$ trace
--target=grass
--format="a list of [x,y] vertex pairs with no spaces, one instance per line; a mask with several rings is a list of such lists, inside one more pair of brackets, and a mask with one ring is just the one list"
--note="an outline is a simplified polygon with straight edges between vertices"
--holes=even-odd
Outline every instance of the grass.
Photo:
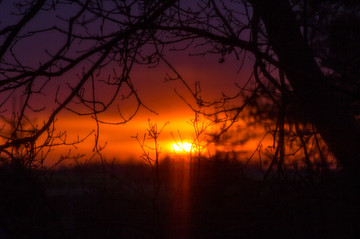
[[34,171],[12,168],[8,166],[1,168],[0,231],[12,238],[260,238],[267,237],[290,238],[353,238],[358,234],[360,209],[357,182],[339,171],[331,171],[317,175],[311,180],[307,178],[286,180],[282,179],[270,178],[264,181],[247,173],[256,170],[250,166],[245,169],[238,162],[215,160],[201,162],[201,168],[194,164],[190,169],[189,164],[168,158],[159,164],[159,178],[155,177],[153,169],[141,164],[124,164],[106,165],[92,164],[70,168],[64,168],[53,171]]

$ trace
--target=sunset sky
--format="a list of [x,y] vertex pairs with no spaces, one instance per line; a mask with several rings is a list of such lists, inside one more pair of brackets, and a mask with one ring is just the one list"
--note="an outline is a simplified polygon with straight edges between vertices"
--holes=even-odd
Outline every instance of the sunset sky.
[[[165,82],[164,79],[167,73],[171,73],[171,69],[164,65],[156,68],[157,69],[144,67],[140,69],[137,69],[132,72],[133,82],[141,98],[146,105],[157,114],[146,109],[142,108],[131,121],[121,125],[112,125],[100,124],[100,142],[104,143],[107,142],[106,148],[103,152],[104,156],[109,159],[117,158],[126,159],[129,157],[138,158],[140,154],[140,147],[136,141],[132,136],[138,135],[142,138],[148,127],[148,119],[153,123],[157,123],[160,129],[167,121],[168,123],[160,137],[160,146],[164,155],[172,153],[170,145],[176,142],[174,136],[180,143],[179,132],[184,141],[191,142],[194,140],[194,133],[191,125],[190,120],[194,118],[194,113],[190,108],[174,91],[174,89],[186,98],[190,103],[194,103],[186,88],[179,82]],[[218,63],[218,57],[191,57],[184,55],[181,57],[173,55],[169,51],[169,58],[178,71],[191,87],[194,87],[195,81],[200,81],[202,89],[202,93],[205,99],[213,100],[221,97],[222,92],[230,95],[236,94],[237,88],[234,83],[242,84],[249,77],[249,73],[244,69],[239,73],[237,73],[239,65],[235,61],[231,64],[222,64]],[[96,122],[89,117],[74,117],[73,114],[66,112],[59,118],[58,129],[64,129],[68,132],[69,136],[85,136],[90,132],[96,128]],[[91,150],[94,144],[94,137],[92,134],[86,141],[87,143],[78,146],[81,151],[87,151]],[[134,111],[134,106],[130,99],[126,102],[122,103],[124,116],[129,115]],[[119,114],[115,111],[105,113],[104,119],[114,122],[121,121]],[[154,142],[148,141],[150,147]]]
[[[194,100],[184,85],[179,81],[165,81],[167,74],[174,76],[173,72],[163,61],[155,67],[151,68],[145,65],[135,65],[130,74],[131,80],[143,104],[150,109],[140,108],[135,117],[125,124],[117,125],[100,124],[100,131],[99,146],[106,144],[103,156],[108,159],[126,159],[130,157],[139,158],[141,150],[138,144],[132,136],[138,135],[142,137],[148,127],[148,119],[162,127],[167,121],[168,123],[160,137],[160,146],[164,156],[171,153],[171,145],[182,139],[188,142],[194,141],[194,133],[189,121],[194,117],[194,113],[186,103],[175,93],[174,89],[191,104],[195,105]],[[241,65],[243,58],[237,59],[232,55],[224,57],[225,62],[220,63],[220,54],[208,54],[201,56],[188,56],[202,51],[197,48],[191,47],[184,51],[172,51],[168,48],[164,52],[164,56],[193,90],[196,82],[200,82],[202,100],[212,101],[221,98],[223,93],[228,96],[232,96],[238,93],[239,89],[235,84],[242,86],[251,76],[253,59],[251,55],[245,55],[245,64]],[[88,67],[86,62],[83,62],[67,73],[53,79],[46,85],[34,84],[35,88],[45,87],[45,94],[38,94],[32,97],[30,103],[35,110],[46,109],[40,112],[31,112],[31,117],[36,121],[38,125],[42,125],[44,121],[57,105],[56,101],[63,101],[71,91],[70,87],[77,81],[82,69]],[[65,36],[53,31],[33,35],[19,42],[13,50],[22,64],[35,68],[46,60],[65,40]],[[96,129],[96,121],[89,116],[79,116],[64,109],[57,117],[56,126],[56,132],[67,132],[68,143],[83,138]],[[123,121],[118,112],[119,108],[123,117],[128,118],[136,111],[136,102],[133,97],[121,101],[122,96],[128,94],[127,90],[123,89],[113,105],[104,113],[98,115],[99,120],[115,123]],[[55,13],[50,11],[39,14],[27,24],[27,31],[56,26],[67,28],[59,19],[73,14],[65,4],[63,9],[58,7]],[[55,161],[61,154],[65,154],[71,149],[71,154],[90,152],[94,145],[95,137],[93,132],[83,143],[75,146],[63,147],[56,148],[50,155]],[[1,23],[6,25],[18,21],[19,16],[11,14],[16,11],[10,1],[3,1],[0,16]],[[114,93],[114,88],[97,82],[95,86],[97,97],[106,101]],[[12,103],[8,102],[7,108],[17,111],[24,100],[23,92],[17,91],[12,98]],[[112,70],[117,68],[116,64],[112,64],[102,70],[98,78],[105,81],[109,77],[113,77]],[[82,113],[90,111],[76,103],[71,103],[69,108]],[[257,143],[252,141],[251,146],[247,145],[241,150],[255,150]],[[87,47],[82,43],[77,45],[76,51]],[[209,133],[217,130],[213,127],[208,129]],[[89,82],[85,87],[90,88]]]

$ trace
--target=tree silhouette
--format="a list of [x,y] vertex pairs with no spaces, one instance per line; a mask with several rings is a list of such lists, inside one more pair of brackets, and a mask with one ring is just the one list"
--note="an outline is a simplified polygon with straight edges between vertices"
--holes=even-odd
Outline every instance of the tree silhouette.
[[330,88],[328,80],[317,63],[311,50],[301,32],[290,4],[284,1],[278,1],[270,3],[277,6],[274,10],[269,12],[270,2],[253,1],[254,9],[258,10],[266,28],[270,42],[291,85],[295,94],[299,99],[305,111],[307,116],[315,125],[334,154],[343,165],[349,169],[358,171],[359,165],[359,154],[360,136],[359,125],[355,122],[354,114],[350,107],[351,102],[346,101],[345,97],[334,90]]
[[[200,1],[195,8],[178,8],[179,16],[169,22],[156,27],[172,34],[172,42],[195,40],[201,54],[218,54],[222,63],[233,54],[238,58],[247,54],[253,55],[254,77],[257,86],[253,90],[253,96],[247,96],[246,104],[255,99],[254,94],[267,95],[276,107],[277,111],[281,111],[281,98],[285,96],[292,109],[296,108],[301,119],[314,124],[317,131],[322,137],[332,152],[345,168],[357,173],[359,168],[359,158],[360,132],[359,125],[356,121],[359,90],[355,67],[345,64],[353,57],[355,66],[358,57],[357,48],[353,45],[358,37],[358,29],[355,23],[350,24],[344,29],[339,31],[339,25],[357,18],[359,11],[359,5],[353,2],[330,1],[311,5],[306,1],[264,1],[251,0],[238,2],[222,1]],[[208,103],[201,99],[196,90],[192,92],[201,108]],[[314,23],[310,18],[327,22],[328,26]],[[330,44],[318,45],[316,50],[315,44],[325,40]],[[227,111],[239,112],[243,107],[236,107]],[[221,103],[230,99],[224,96]],[[350,10],[352,14],[351,17],[346,16]],[[343,50],[339,50],[345,45],[349,46]]]
[[[131,69],[137,64],[157,65],[162,60],[175,72],[175,79],[182,81],[195,99],[197,106],[195,110],[218,121],[221,115],[230,122],[236,122],[245,106],[260,104],[266,100],[274,109],[277,118],[278,165],[284,157],[283,144],[285,133],[284,124],[294,120],[303,126],[312,128],[309,123],[315,125],[315,134],[319,133],[332,152],[345,168],[357,173],[360,166],[360,131],[358,122],[359,86],[357,63],[358,59],[358,48],[355,43],[359,37],[358,25],[354,23],[358,18],[359,4],[352,1],[325,1],[321,3],[309,1],[255,0],[227,1],[223,0],[176,1],[111,1],[105,2],[97,0],[75,1],[19,1],[15,7],[18,17],[12,22],[1,26],[0,72],[1,76],[0,90],[2,95],[0,106],[3,113],[10,115],[8,105],[13,95],[22,93],[24,100],[20,110],[13,114],[11,120],[5,115],[0,151],[5,158],[14,158],[14,150],[25,147],[23,158],[31,158],[42,147],[65,143],[63,134],[55,135],[51,134],[56,118],[61,111],[68,110],[80,116],[89,115],[99,123],[123,124],[133,117],[124,118],[119,108],[119,115],[122,120],[118,122],[106,122],[101,119],[101,114],[110,108],[121,95],[121,90],[126,89],[131,93],[121,98],[135,97],[138,103],[134,115],[140,107],[146,107],[137,94],[131,78]],[[239,94],[232,96],[223,95],[219,100],[214,101],[202,99],[200,86],[190,87],[172,65],[166,54],[170,50],[174,52],[190,49],[197,55],[215,54],[219,55],[219,63],[225,63],[233,56],[240,62],[250,62],[253,66],[253,76],[249,79],[256,85],[250,89],[249,84],[238,86]],[[43,35],[58,42],[43,50],[38,62],[25,62],[22,58],[26,56],[21,50],[22,45]],[[39,95],[46,94],[51,84],[58,85],[54,99],[56,106],[35,107],[34,98]],[[33,124],[33,115],[40,111],[47,112],[47,120],[40,124]],[[112,88],[112,95],[105,99],[95,92],[102,87]],[[35,27],[30,23],[38,23],[43,15],[52,16],[54,20],[40,24]],[[244,105],[227,107],[228,103],[242,97]],[[71,75],[71,81],[64,83],[54,83],[57,79]],[[307,144],[303,134],[297,130],[303,145]],[[223,133],[234,124],[229,123],[222,129]],[[48,135],[46,140],[38,144],[43,134]],[[210,107],[218,109],[210,114],[206,109]],[[94,135],[97,140],[99,133],[98,129]],[[348,28],[339,30],[346,23]],[[83,108],[74,107],[76,103]],[[51,141],[55,138],[61,141]]]
[[[40,1],[19,1],[13,4],[12,8],[3,2],[4,8],[12,12],[8,16],[11,20],[2,22],[0,32],[1,39],[0,58],[1,80],[0,84],[1,100],[0,105],[3,119],[2,124],[0,152],[3,160],[20,161],[31,161],[46,149],[63,144],[75,144],[83,141],[68,142],[65,132],[54,134],[56,118],[61,111],[68,110],[79,116],[91,116],[99,123],[123,124],[129,120],[135,115],[139,108],[144,106],[136,92],[129,73],[135,64],[154,64],[152,53],[144,53],[140,50],[153,34],[153,30],[150,26],[156,21],[160,21],[165,11],[175,1],[117,1],[106,3],[91,0],[83,1]],[[119,108],[119,122],[104,122],[99,115],[104,112],[117,100],[125,99],[131,97],[136,98],[137,106],[134,113],[126,119]],[[24,98],[19,110],[12,111],[8,108],[13,98],[20,95]],[[96,93],[100,87],[110,89],[107,97]],[[41,47],[29,61],[29,56],[26,52],[32,50],[32,47]],[[44,36],[50,44],[42,47],[32,41],[43,40]],[[56,102],[50,106],[35,98],[47,95],[46,102]],[[33,121],[40,114],[45,120],[40,123]],[[97,143],[99,128],[95,134],[95,150],[99,150]],[[18,151],[22,151],[21,160],[16,160]],[[106,76],[101,71],[108,72]],[[123,94],[126,89],[127,95]]]

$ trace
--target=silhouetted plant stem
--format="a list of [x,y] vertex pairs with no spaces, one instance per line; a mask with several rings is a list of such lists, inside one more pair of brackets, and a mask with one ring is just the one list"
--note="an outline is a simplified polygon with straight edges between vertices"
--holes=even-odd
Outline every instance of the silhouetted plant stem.
[[[310,157],[308,150],[307,142],[305,141],[303,133],[299,128],[299,123],[295,122],[294,123],[296,132],[298,137],[299,137],[302,148],[303,149],[305,162],[308,174],[309,177],[312,178],[313,171],[312,169],[312,165]],[[314,133],[314,137],[316,137],[315,135]]]
[[286,100],[286,93],[287,89],[286,89],[284,73],[280,70],[279,72],[279,76],[281,84],[280,101],[279,112],[278,119],[279,137],[278,142],[280,149],[280,155],[278,165],[278,171],[279,177],[281,176],[285,176],[284,172],[284,168],[285,148],[285,128],[284,130],[285,124],[285,118],[287,101]]
[[319,140],[319,137],[314,125],[312,125],[312,133],[313,131],[316,146],[319,153],[320,158],[322,167],[323,170],[327,171],[329,168],[329,167],[328,163],[327,158],[324,154],[324,145],[322,148],[320,144],[321,136]]
[[[138,135],[131,137],[136,139],[142,151],[141,157],[151,168],[152,173],[151,177],[153,190],[152,201],[152,211],[153,219],[156,225],[158,220],[159,214],[158,201],[161,183],[160,174],[159,163],[159,159],[161,151],[160,150],[160,146],[158,142],[159,137],[165,127],[169,122],[165,123],[159,130],[157,123],[152,123],[149,118],[148,123],[147,133],[145,133],[142,140],[140,140]],[[146,139],[153,141],[153,146],[146,145]],[[150,153],[150,149],[153,153]],[[152,155],[154,152],[154,157]]]

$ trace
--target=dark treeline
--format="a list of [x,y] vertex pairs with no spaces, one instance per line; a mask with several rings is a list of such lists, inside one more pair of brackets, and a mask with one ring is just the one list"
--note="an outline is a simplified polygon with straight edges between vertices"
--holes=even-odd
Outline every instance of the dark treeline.
[[[200,171],[195,162],[192,168],[188,162],[167,158],[159,162],[159,175],[154,175],[155,171],[143,164],[95,164],[79,165],[71,168],[65,167],[52,172],[38,170],[36,180],[22,173],[18,174],[1,169],[2,177],[7,177],[1,181],[1,231],[10,238],[178,238],[236,238],[243,237],[260,238],[267,236],[286,238],[322,237],[329,238],[356,237],[358,230],[358,196],[352,189],[354,184],[340,174],[328,174],[316,178],[317,182],[309,182],[308,178],[287,181],[275,178],[263,180],[248,172],[257,170],[250,165],[246,171],[238,161],[214,160],[201,160]],[[158,177],[159,181],[154,181],[153,177]]]

